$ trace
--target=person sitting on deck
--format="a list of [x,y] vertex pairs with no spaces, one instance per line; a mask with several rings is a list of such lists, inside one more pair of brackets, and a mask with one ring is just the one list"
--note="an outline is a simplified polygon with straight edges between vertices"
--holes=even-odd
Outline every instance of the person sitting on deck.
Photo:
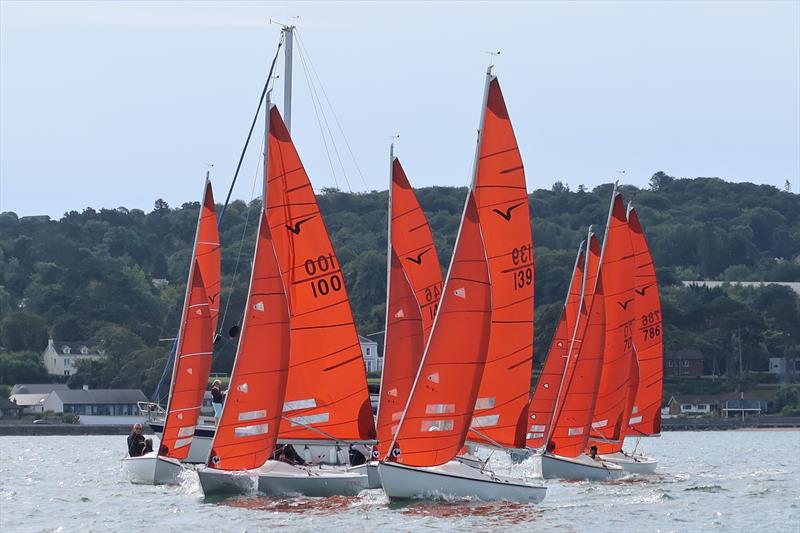
[[141,455],[145,445],[145,439],[142,433],[142,425],[139,423],[135,423],[132,432],[128,437],[127,441],[128,447],[128,452],[130,457],[137,457]]
[[218,425],[221,416],[222,408],[224,400],[224,396],[221,390],[221,381],[217,379],[213,382],[211,390],[212,402],[212,406],[214,410],[215,424]]
[[145,455],[154,451],[153,448],[153,442],[152,438],[149,438],[145,439],[145,444],[141,455]]
[[271,459],[294,465],[303,465],[306,463],[295,450],[291,444],[277,444],[275,450],[272,455]]
[[349,458],[350,466],[358,466],[364,464],[368,461],[367,457],[371,457],[371,451],[366,445],[362,444],[354,443],[356,444],[350,444],[349,449]]
[[595,460],[600,460],[597,456],[597,452],[598,450],[597,446],[594,445],[590,447],[589,452],[589,457]]

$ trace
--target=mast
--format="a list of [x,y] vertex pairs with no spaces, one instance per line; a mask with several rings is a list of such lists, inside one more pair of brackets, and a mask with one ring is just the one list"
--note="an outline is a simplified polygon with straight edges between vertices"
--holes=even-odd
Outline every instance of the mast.
[[[386,362],[386,352],[388,336],[390,307],[389,309],[392,251],[392,238],[391,234],[392,220],[392,195],[393,183],[394,141],[390,145],[388,194],[387,215],[387,253],[386,282],[386,307],[384,329],[383,356],[383,367],[381,370],[381,378],[379,391],[383,391]],[[382,408],[379,395],[378,408],[378,412]]]
[[[288,132],[291,134],[291,114],[292,92],[292,65],[293,43],[293,31],[296,26],[284,26],[283,30],[285,38],[285,61],[284,84],[284,121]],[[267,132],[269,126],[267,123]]]

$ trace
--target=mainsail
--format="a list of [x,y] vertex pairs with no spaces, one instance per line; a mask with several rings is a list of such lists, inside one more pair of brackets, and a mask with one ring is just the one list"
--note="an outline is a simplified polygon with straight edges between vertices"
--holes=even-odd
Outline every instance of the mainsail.
[[384,361],[377,421],[378,444],[373,454],[376,459],[383,458],[407,402],[434,319],[442,291],[441,269],[428,222],[417,201],[398,159],[392,156],[391,167],[391,183],[389,209],[388,272]]
[[203,280],[196,259],[192,264],[182,316],[166,418],[164,424],[159,454],[177,459],[185,459],[188,455],[204,394],[207,388],[212,356],[212,334],[209,307]]
[[470,441],[507,448],[524,448],[527,411],[529,403],[533,352],[534,276],[534,258],[529,207],[523,163],[503,96],[497,78],[488,72],[486,94],[478,143],[473,189],[483,236],[491,281],[491,325],[488,351],[469,436]]
[[627,214],[629,232],[633,249],[635,266],[634,283],[634,308],[636,313],[634,329],[634,339],[639,371],[639,385],[629,421],[628,435],[656,435],[660,433],[663,378],[663,329],[658,285],[653,261],[636,210],[629,206]]
[[[569,285],[567,297],[563,308],[529,407],[528,412],[529,424],[526,444],[527,448],[541,448],[545,446],[545,438],[550,426],[571,346],[577,320],[581,305],[581,294],[585,262],[584,241],[580,244]],[[581,339],[576,339],[573,349],[577,354]]]
[[469,193],[450,268],[433,328],[407,404],[398,425],[387,459],[411,466],[431,466],[446,463],[458,453],[466,440],[486,356],[491,318],[491,295],[488,269],[474,196]]
[[634,260],[627,224],[626,212],[621,195],[615,189],[612,199],[603,247],[600,275],[605,293],[606,332],[603,353],[603,369],[592,424],[591,439],[605,452],[601,444],[621,442],[628,422],[629,413],[625,413],[631,364],[633,358],[634,292],[633,288]]
[[568,357],[553,416],[553,422],[546,433],[547,451],[566,457],[577,457],[583,453],[589,437],[589,431],[597,397],[599,382],[603,361],[603,348],[605,333],[605,321],[604,292],[602,280],[598,276],[601,251],[594,234],[590,232],[587,241],[587,249],[581,293],[582,294],[577,323]]
[[281,420],[289,357],[289,311],[284,288],[277,262],[266,216],[262,210],[260,219],[245,313],[235,361],[222,414],[211,445],[209,466],[223,470],[241,470],[257,468],[264,464],[273,451]]
[[277,257],[286,290],[290,313],[290,362],[283,410],[285,419],[280,428],[280,440],[366,440],[375,438],[375,427],[368,393],[364,363],[339,261],[335,254],[309,179],[285,125],[276,107],[271,105],[268,112],[269,127],[267,177],[267,215]]

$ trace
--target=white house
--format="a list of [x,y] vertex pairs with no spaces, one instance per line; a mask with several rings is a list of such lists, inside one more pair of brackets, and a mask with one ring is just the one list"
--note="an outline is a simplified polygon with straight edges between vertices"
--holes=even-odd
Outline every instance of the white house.
[[44,405],[46,400],[50,393],[43,393],[23,394],[25,393],[12,394],[8,399],[23,409],[22,414],[38,414],[44,412]]
[[382,357],[379,357],[378,351],[377,342],[365,337],[359,335],[359,339],[367,373],[368,372],[382,372],[383,361]]
[[97,349],[94,343],[89,341],[59,342],[49,338],[48,345],[42,354],[43,361],[48,373],[52,375],[67,376],[71,376],[77,372],[77,362],[81,361],[102,359],[105,355],[104,350]]

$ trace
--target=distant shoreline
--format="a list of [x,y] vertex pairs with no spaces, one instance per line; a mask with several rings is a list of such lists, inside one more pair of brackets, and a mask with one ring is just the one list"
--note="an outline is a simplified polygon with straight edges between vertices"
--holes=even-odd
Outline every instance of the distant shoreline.
[[[743,419],[711,417],[686,418],[676,417],[662,420],[661,430],[665,432],[670,431],[710,431],[741,430],[745,431],[766,430],[800,430],[800,417],[768,416],[762,416]],[[0,436],[57,436],[80,435],[128,435],[131,431],[131,425],[92,425],[70,424],[33,424],[29,423],[15,424],[6,422],[0,424]],[[145,424],[144,433],[153,434],[152,430]]]

